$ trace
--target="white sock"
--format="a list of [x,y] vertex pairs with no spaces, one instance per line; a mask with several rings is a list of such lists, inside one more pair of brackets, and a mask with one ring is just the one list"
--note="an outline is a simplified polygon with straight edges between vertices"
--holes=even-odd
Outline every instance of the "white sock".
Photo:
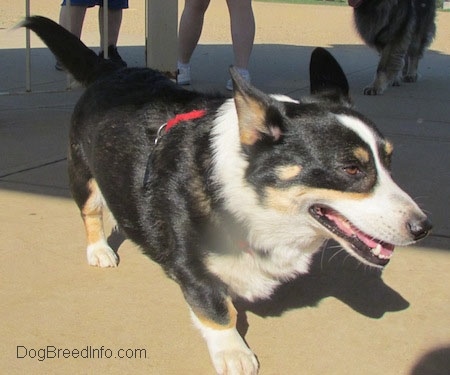
[[177,63],[177,68],[180,69],[189,69],[190,67],[190,63],[181,63],[179,60]]

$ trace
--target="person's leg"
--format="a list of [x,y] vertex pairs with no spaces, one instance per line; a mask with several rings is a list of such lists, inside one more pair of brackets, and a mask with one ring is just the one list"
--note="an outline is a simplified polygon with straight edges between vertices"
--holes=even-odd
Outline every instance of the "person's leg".
[[[108,54],[108,58],[112,60],[125,67],[127,66],[126,62],[122,59],[117,50],[117,44],[122,21],[123,9],[128,7],[128,0],[110,0],[108,3],[108,31],[107,36]],[[103,2],[99,1],[100,6],[98,15],[99,19],[100,38],[101,42],[101,48],[103,48],[104,44]],[[105,55],[102,49],[99,55],[102,57]]]
[[[81,5],[72,5],[69,7],[65,5],[65,1],[61,6],[59,20],[59,24],[79,38],[81,38],[82,27],[83,25],[87,6]],[[57,60],[55,66],[56,69],[60,71],[65,70],[61,63]]]
[[179,28],[178,51],[178,60],[183,64],[188,64],[195,48],[196,47],[200,37],[203,25],[204,15],[211,0],[185,0],[185,5],[180,20]]
[[[108,41],[108,46],[116,46],[118,39],[121,25],[122,21],[123,9],[108,9],[108,36],[107,34]],[[99,7],[99,18],[100,32],[101,46],[104,46],[103,33],[104,26],[103,21],[103,7]]]
[[79,38],[81,37],[82,28],[84,20],[87,7],[85,6],[72,5],[69,7],[63,4],[61,7],[59,21],[60,25],[70,31]]
[[204,15],[209,5],[210,0],[185,0],[185,5],[180,20],[178,38],[178,61],[177,65],[178,71],[177,78],[177,82],[182,85],[190,84],[190,60],[199,40],[203,27]]
[[234,66],[240,69],[247,69],[254,42],[255,32],[255,21],[252,8],[251,0],[227,0],[227,3],[230,15],[231,29],[234,57]]
[[[248,71],[248,66],[253,46],[255,34],[255,21],[252,8],[251,0],[227,0],[230,17],[232,42],[233,44],[234,60],[233,64],[241,75],[248,81],[250,81],[250,75]],[[232,90],[232,83],[230,79],[225,87],[229,90]]]

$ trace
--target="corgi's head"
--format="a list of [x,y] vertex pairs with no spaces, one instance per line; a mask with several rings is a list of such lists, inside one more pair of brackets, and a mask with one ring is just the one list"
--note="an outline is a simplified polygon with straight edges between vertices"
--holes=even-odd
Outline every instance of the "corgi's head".
[[222,181],[222,195],[226,206],[248,227],[252,244],[264,248],[286,244],[307,252],[317,250],[317,244],[329,238],[336,239],[346,251],[369,266],[382,267],[388,263],[396,245],[408,245],[426,236],[432,227],[426,216],[415,203],[392,179],[390,169],[393,145],[381,135],[372,122],[351,108],[346,77],[336,60],[324,49],[318,48],[312,54],[310,67],[311,85],[311,96],[298,101],[281,95],[267,95],[248,84],[231,68],[231,73],[234,84],[234,99],[224,105],[215,127],[215,158],[217,178]]

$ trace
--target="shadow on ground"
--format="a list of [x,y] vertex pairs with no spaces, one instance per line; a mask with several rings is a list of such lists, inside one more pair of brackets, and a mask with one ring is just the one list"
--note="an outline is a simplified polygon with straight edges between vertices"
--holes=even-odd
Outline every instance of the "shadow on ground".
[[397,292],[384,283],[381,271],[364,266],[331,241],[325,248],[314,256],[310,271],[307,275],[302,275],[280,286],[269,300],[263,300],[252,303],[242,300],[237,300],[236,305],[239,312],[239,320],[238,325],[241,333],[245,334],[247,329],[246,312],[249,311],[262,317],[279,316],[292,309],[317,306],[324,298],[333,297],[341,301],[357,312],[367,317],[377,319],[382,318],[385,313],[400,311],[408,308],[410,303]]

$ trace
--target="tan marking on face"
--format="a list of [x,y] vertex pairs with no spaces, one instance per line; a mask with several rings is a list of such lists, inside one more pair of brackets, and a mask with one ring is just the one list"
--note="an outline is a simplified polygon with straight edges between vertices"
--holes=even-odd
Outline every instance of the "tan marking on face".
[[228,317],[229,319],[228,323],[223,325],[212,320],[206,317],[202,314],[198,312],[193,309],[193,311],[196,316],[203,325],[209,328],[217,330],[223,330],[237,327],[236,326],[237,320],[237,311],[232,303],[231,298],[227,298]]
[[265,189],[265,203],[266,207],[270,208],[283,213],[294,213],[302,203],[302,202],[306,200],[310,203],[331,200],[359,200],[367,198],[372,194],[368,193],[343,192],[327,189],[311,188],[303,186],[295,186],[285,189],[280,189],[269,187]]
[[84,222],[88,245],[93,244],[101,240],[105,240],[105,236],[103,226],[103,217],[102,196],[99,188],[94,178],[88,182],[88,186],[90,193],[89,197],[86,202],[81,211],[82,217]]
[[385,151],[387,155],[391,155],[393,153],[394,147],[392,143],[388,141],[386,141],[385,146]]
[[300,173],[302,169],[302,167],[298,165],[291,165],[289,166],[283,166],[276,168],[276,172],[277,176],[280,180],[287,181],[291,180],[297,177]]
[[368,151],[361,147],[357,147],[353,152],[356,158],[364,163],[368,163],[370,159],[370,155]]
[[279,189],[271,187],[266,188],[265,201],[266,206],[274,209],[279,212],[288,213],[295,210],[297,206],[303,195],[307,194],[311,190],[302,186],[295,186],[285,189]]

